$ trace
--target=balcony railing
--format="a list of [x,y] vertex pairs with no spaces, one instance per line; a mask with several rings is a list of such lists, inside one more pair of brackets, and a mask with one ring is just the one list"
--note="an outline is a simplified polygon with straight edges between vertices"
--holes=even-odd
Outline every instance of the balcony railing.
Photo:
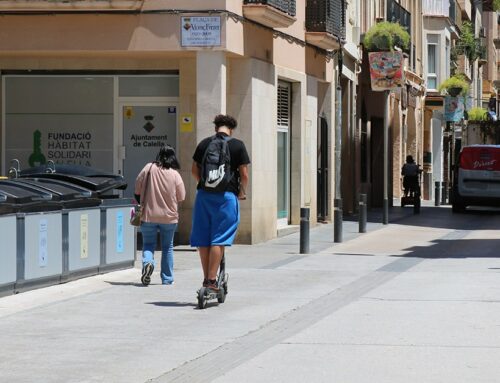
[[249,19],[272,28],[284,28],[293,24],[296,20],[295,16],[296,10],[296,0],[243,0],[243,15]]
[[244,4],[248,5],[251,4],[268,5],[276,9],[293,17],[296,15],[296,0],[244,0]]
[[[409,12],[394,0],[387,0],[387,21],[397,23],[401,25],[409,33],[411,38],[411,13]],[[442,1],[448,1],[444,0]]]
[[345,39],[346,29],[345,19],[346,7],[345,0],[307,0],[306,11],[306,32],[322,32],[334,36],[343,40]]

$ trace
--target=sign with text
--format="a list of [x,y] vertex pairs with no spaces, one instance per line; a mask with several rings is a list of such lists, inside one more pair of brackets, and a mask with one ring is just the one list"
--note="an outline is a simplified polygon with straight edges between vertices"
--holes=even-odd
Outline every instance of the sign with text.
[[128,105],[123,107],[124,113],[128,110],[132,111],[131,117],[123,120],[123,145],[125,149],[125,156],[123,164],[123,175],[129,187],[123,192],[123,196],[129,198],[133,198],[135,181],[137,176],[144,166],[152,161],[154,161],[161,147],[167,144],[175,148],[177,143],[176,137],[177,127],[177,105],[156,106],[152,105]]
[[220,16],[190,16],[188,17],[181,17],[181,46],[186,47],[200,47],[221,46],[221,20]]
[[97,168],[109,171],[113,169],[113,130],[114,126],[113,87],[113,77],[45,76],[20,77],[8,77],[5,81],[5,157],[7,164],[13,159],[18,159],[22,168],[43,165],[50,161],[59,164],[79,165]]
[[394,51],[396,52],[369,52],[369,58],[370,72],[372,91],[382,91],[391,90],[400,87],[404,84],[403,69],[404,58],[402,52]]

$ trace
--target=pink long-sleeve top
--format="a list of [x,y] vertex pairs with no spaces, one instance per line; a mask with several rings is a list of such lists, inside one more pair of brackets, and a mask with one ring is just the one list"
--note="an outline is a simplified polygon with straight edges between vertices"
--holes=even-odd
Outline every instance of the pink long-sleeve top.
[[[153,163],[148,163],[141,171],[137,177],[135,184],[135,193],[141,196],[140,202],[143,207],[143,212],[142,221],[146,222],[161,223],[178,223],[178,203],[185,199],[185,187],[182,179],[177,170],[171,168],[167,169]],[[146,179],[148,184],[146,189]]]

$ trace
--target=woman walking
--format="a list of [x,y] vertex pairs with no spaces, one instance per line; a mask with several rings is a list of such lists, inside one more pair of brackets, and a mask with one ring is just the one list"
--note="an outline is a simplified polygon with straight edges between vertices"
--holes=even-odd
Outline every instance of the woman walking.
[[185,187],[179,172],[180,167],[173,148],[167,144],[160,149],[155,161],[147,164],[138,175],[135,184],[135,198],[143,207],[141,227],[143,247],[142,260],[143,265],[142,270],[141,282],[146,286],[150,284],[153,271],[155,266],[154,253],[156,246],[158,230],[160,234],[162,251],[160,276],[163,285],[172,285],[174,281],[173,264],[173,238],[178,222],[178,203],[185,199]]

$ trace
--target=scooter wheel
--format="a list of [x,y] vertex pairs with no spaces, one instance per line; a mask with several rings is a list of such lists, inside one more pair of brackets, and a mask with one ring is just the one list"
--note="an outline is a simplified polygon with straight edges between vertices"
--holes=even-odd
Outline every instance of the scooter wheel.
[[217,301],[220,303],[224,303],[225,301],[226,295],[225,288],[222,286],[221,286],[217,296]]
[[203,309],[206,308],[207,302],[207,289],[206,287],[202,287],[198,292],[198,307],[199,309]]

